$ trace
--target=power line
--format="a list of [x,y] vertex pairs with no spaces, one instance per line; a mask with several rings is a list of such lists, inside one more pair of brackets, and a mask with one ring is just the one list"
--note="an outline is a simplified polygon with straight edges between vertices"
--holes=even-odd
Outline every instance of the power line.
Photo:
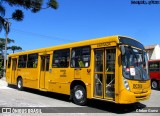
[[65,42],[63,41],[72,42],[74,41],[69,39],[64,39],[54,36],[52,36],[44,35],[32,32],[24,31],[18,29],[12,28],[11,27],[12,31],[18,32],[23,34],[32,35],[30,36],[35,36],[43,38],[45,38],[53,40],[54,39],[56,41],[62,41]]

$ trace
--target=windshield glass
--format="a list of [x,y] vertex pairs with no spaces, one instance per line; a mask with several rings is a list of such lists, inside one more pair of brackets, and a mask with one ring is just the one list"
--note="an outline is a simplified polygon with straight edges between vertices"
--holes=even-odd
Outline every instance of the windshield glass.
[[148,74],[148,69],[147,65],[148,66],[147,62],[148,62],[147,58],[146,53],[141,50],[136,49],[129,46],[125,46],[124,48],[125,50],[125,54],[123,55],[122,56],[123,73],[123,75],[125,78],[137,80],[147,80],[149,79]]

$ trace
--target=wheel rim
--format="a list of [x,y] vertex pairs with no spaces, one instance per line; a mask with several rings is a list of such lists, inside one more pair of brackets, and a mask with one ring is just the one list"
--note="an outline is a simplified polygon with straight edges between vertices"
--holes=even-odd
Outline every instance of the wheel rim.
[[18,79],[18,88],[21,88],[21,84],[22,84],[20,79],[19,81]]
[[82,91],[81,90],[77,90],[75,93],[76,100],[77,98],[78,100],[83,98],[83,94],[84,95]]
[[157,88],[157,86],[158,86],[156,81],[153,81],[152,84],[152,88]]

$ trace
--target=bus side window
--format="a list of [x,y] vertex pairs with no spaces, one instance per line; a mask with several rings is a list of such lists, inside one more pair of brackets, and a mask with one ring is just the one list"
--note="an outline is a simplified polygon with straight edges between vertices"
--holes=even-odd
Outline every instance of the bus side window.
[[38,54],[36,53],[34,54],[30,54],[28,55],[27,68],[36,68],[38,63]]
[[46,71],[49,71],[50,57],[50,55],[47,55],[46,58]]
[[11,64],[11,57],[9,57],[8,60],[8,68],[10,68]]
[[56,68],[67,68],[69,65],[70,53],[70,49],[65,49],[61,50],[55,50],[53,53],[53,60],[52,67],[54,68],[58,67]]
[[159,62],[150,62],[149,65],[149,71],[153,72],[158,71],[159,71]]
[[90,56],[91,50],[90,46],[85,46],[83,47],[73,48],[72,50],[71,63],[71,67],[76,68],[86,68],[90,66]]
[[18,68],[25,68],[26,66],[27,59],[27,55],[20,55],[18,59]]
[[71,60],[72,58],[71,63],[71,67],[75,67],[75,58],[74,60],[75,56],[75,50],[72,50],[72,53]]

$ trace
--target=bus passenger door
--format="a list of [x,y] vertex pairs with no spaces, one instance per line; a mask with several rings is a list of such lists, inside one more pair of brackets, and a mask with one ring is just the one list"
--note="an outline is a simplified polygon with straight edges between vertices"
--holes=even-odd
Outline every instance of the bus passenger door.
[[109,48],[105,49],[105,75],[104,79],[105,77],[104,82],[105,83],[104,90],[105,90],[104,93],[104,98],[108,99],[113,98],[112,100],[114,100],[115,96],[115,69],[116,53],[116,49],[114,48],[110,48],[108,49]]
[[48,54],[46,55],[42,55],[41,58],[41,66],[40,71],[41,69],[40,74],[40,87],[41,89],[45,89],[46,88],[46,84],[45,84],[47,80],[46,78],[49,72],[49,67],[50,55]]
[[93,67],[95,67],[94,72],[94,97],[104,98],[103,97],[103,84],[104,86],[103,81],[104,80],[103,77],[104,73],[103,75],[104,65],[103,66],[104,62],[104,50],[102,49],[96,49],[94,52],[95,57],[94,62],[95,66]]
[[11,79],[11,83],[16,83],[16,75],[17,77],[16,72],[17,62],[17,58],[13,58],[12,61],[12,66]]
[[114,88],[115,84],[115,59],[116,49],[114,48],[102,48],[100,49],[95,49],[94,52],[94,65],[95,63],[94,68],[95,68],[94,71],[94,97],[99,98],[107,99],[112,100],[114,100],[115,94],[114,96],[115,92]]

